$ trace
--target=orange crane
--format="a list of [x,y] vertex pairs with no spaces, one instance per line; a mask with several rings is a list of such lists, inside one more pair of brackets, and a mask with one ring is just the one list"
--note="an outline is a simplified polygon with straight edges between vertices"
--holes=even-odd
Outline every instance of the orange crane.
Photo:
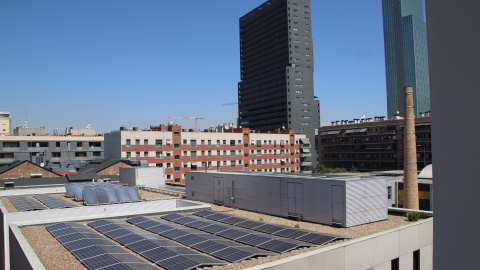
[[204,119],[206,118],[198,117],[167,117],[170,119],[195,119],[195,131],[199,130],[198,129],[198,124],[197,126],[198,119]]

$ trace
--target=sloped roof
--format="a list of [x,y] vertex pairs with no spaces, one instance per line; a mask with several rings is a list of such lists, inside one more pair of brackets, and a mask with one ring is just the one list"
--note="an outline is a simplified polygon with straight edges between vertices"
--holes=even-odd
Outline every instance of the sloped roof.
[[120,162],[127,164],[122,160],[106,159],[97,159],[92,161],[84,167],[79,170],[78,171],[79,174],[86,173],[97,173],[114,165]]
[[60,176],[60,175],[54,172],[50,171],[27,160],[17,160],[1,167],[0,168],[0,175],[16,167],[25,163],[29,163],[32,165],[36,166],[41,169],[52,173],[57,175]]

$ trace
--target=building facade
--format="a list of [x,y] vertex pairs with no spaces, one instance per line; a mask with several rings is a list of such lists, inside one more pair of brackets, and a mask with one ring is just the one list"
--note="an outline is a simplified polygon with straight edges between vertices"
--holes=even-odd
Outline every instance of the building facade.
[[10,135],[11,133],[11,114],[8,112],[4,111],[0,111],[0,135]]
[[423,0],[382,0],[384,35],[386,76],[387,102],[388,118],[392,118],[396,115],[404,116],[403,111],[403,88],[407,86],[413,87],[414,99],[414,109],[417,118],[420,113],[430,112],[430,95],[426,25],[424,17]]
[[[359,171],[363,171],[402,170],[404,161],[403,156],[403,119],[389,120],[385,120],[385,117],[376,117],[373,119],[356,119],[353,121],[342,121],[332,122],[332,125],[319,128],[317,137],[318,153],[318,163],[331,168],[341,168],[350,169],[354,167]],[[430,117],[415,118],[415,123],[417,151],[417,163],[419,171],[432,162],[431,129]]]
[[[314,65],[313,60],[313,44],[311,23],[310,0],[269,0],[239,19],[240,37],[240,50],[241,80],[238,85],[239,126],[246,127],[260,131],[268,131],[285,128],[293,130],[300,134],[306,134],[314,147],[315,129],[320,125],[319,106],[319,101],[315,99],[313,80]],[[316,153],[312,153],[306,160],[316,165]]]
[[118,131],[105,134],[105,157],[111,159],[143,160],[147,162],[148,166],[165,167],[165,181],[185,184],[185,172],[195,170],[225,170],[299,173],[306,169],[311,163],[301,160],[310,154],[310,142],[305,135],[298,135],[292,130],[283,130],[266,133],[257,133],[247,128],[232,128],[217,132],[213,131],[197,132],[182,130],[181,126],[166,126],[152,127],[148,130],[128,130],[122,128]]
[[98,158],[103,158],[103,136],[77,136],[46,135],[42,136],[0,136],[0,166],[10,163],[17,160],[29,160],[38,165],[42,163],[47,167],[51,168],[55,167],[59,167],[63,164],[75,162],[82,163],[89,159]]

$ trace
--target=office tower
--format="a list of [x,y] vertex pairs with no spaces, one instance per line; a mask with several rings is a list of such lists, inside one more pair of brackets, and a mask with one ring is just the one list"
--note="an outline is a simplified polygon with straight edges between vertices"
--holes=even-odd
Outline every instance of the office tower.
[[[268,131],[285,128],[294,130],[298,134],[306,134],[313,151],[315,148],[315,129],[319,127],[319,102],[314,95],[313,78],[314,67],[313,58],[313,44],[311,26],[310,0],[269,0],[239,19],[241,80],[238,85],[239,119],[239,125],[260,131]],[[316,151],[301,155],[301,166],[316,165]]]
[[426,24],[424,18],[423,0],[382,0],[384,34],[386,75],[387,103],[388,117],[393,118],[397,113],[404,117],[403,108],[403,87],[413,87],[414,106],[416,118],[421,113],[430,112],[430,93],[428,63],[427,47]]

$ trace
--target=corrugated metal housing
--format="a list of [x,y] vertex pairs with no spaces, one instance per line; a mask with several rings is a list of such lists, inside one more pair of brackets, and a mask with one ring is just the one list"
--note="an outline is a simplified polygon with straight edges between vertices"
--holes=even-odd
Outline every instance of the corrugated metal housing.
[[187,172],[186,183],[187,199],[222,204],[226,206],[285,217],[297,217],[307,221],[331,225],[338,224],[344,227],[354,226],[387,219],[388,215],[387,204],[387,186],[385,177],[372,177],[324,175],[279,174],[242,172],[192,172]]

